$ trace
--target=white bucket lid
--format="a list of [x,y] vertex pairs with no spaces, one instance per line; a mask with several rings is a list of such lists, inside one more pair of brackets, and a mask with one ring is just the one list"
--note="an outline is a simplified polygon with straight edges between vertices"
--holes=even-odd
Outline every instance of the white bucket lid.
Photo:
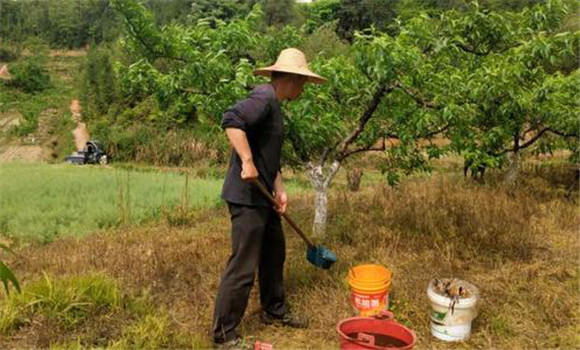
[[[468,282],[462,280],[458,280],[459,284],[463,287],[468,288],[473,294],[468,298],[458,298],[456,302],[454,307],[455,309],[459,308],[464,309],[474,307],[478,301],[479,293],[478,288]],[[441,295],[435,291],[434,286],[434,279],[429,284],[427,291],[428,296],[431,302],[440,305],[444,307],[448,307],[452,302],[452,298],[445,296]]]

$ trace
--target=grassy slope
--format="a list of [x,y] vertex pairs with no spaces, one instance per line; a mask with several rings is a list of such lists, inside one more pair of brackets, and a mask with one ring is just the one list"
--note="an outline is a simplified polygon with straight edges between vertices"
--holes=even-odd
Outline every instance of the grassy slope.
[[[16,129],[0,131],[0,136],[6,136],[8,142],[13,144],[19,141],[15,136],[23,136],[30,132],[30,138],[19,140],[28,144],[33,137],[40,141],[40,145],[54,153],[53,158],[62,158],[74,150],[74,146],[71,132],[74,127],[68,107],[71,99],[78,98],[78,83],[81,79],[79,73],[84,57],[65,57],[55,56],[46,58],[46,67],[51,77],[51,87],[41,93],[31,94],[25,93],[17,89],[7,88],[2,88],[0,92],[0,119],[16,113],[22,116],[21,124]],[[0,144],[0,151],[6,145]]]
[[[256,287],[252,294],[248,312],[239,330],[251,341],[257,339],[273,343],[276,348],[337,348],[338,342],[335,327],[339,320],[352,315],[346,278],[349,266],[369,262],[384,264],[394,272],[391,307],[399,321],[414,329],[418,336],[417,348],[573,348],[580,347],[580,304],[578,256],[579,249],[577,200],[568,200],[553,190],[552,185],[539,177],[530,177],[519,190],[495,185],[475,185],[453,175],[414,178],[394,190],[379,183],[366,184],[358,194],[345,193],[342,186],[335,186],[330,201],[329,235],[323,242],[337,252],[340,260],[329,272],[314,269],[304,260],[304,244],[287,228],[287,246],[286,281],[288,299],[293,309],[308,316],[312,326],[305,331],[261,326],[258,316],[259,300]],[[44,271],[55,280],[99,271],[118,281],[124,293],[137,296],[145,290],[168,316],[171,332],[150,332],[142,335],[143,340],[162,347],[191,347],[178,340],[191,335],[202,342],[198,346],[208,346],[214,298],[219,278],[229,253],[229,220],[224,207],[198,213],[184,226],[176,227],[163,223],[106,232],[81,239],[63,239],[43,247],[32,247],[20,252],[20,257],[8,260],[27,287]],[[429,334],[428,303],[425,290],[430,278],[455,276],[469,280],[481,289],[480,313],[473,326],[472,338],[466,342],[454,344],[436,341]],[[6,344],[24,347],[43,347],[52,344],[64,344],[84,347],[111,346],[125,341],[125,332],[111,334],[97,341],[84,323],[65,332],[37,315],[6,335]],[[312,194],[302,194],[293,197],[291,212],[304,227],[312,219]],[[134,322],[117,316],[111,319],[122,330],[135,327]]]

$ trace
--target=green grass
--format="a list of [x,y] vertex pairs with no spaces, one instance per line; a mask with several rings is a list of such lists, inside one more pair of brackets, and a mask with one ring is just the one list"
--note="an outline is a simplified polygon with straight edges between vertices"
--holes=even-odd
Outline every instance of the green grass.
[[119,283],[113,279],[102,274],[89,274],[62,278],[53,278],[45,275],[43,279],[32,282],[26,286],[21,294],[10,294],[2,303],[0,310],[0,333],[7,337],[14,333],[25,332],[50,334],[49,339],[40,340],[41,347],[54,349],[137,349],[178,348],[207,348],[208,344],[194,334],[177,331],[169,316],[165,310],[156,306],[154,302],[146,292],[136,295],[122,292]]
[[[170,216],[170,220],[179,221],[174,215],[177,209],[187,212],[219,206],[224,202],[219,198],[224,178],[198,178],[188,177],[187,199],[185,193],[186,174],[173,171],[138,170],[84,166],[14,163],[0,164],[0,233],[7,236],[28,240],[49,242],[61,236],[72,235],[82,236],[95,231],[109,228],[124,224],[137,224]],[[289,192],[295,192],[301,189],[300,184],[290,181],[287,185]]]
[[[0,233],[14,237],[40,239],[44,241],[51,241],[61,235],[84,235],[96,230],[109,228],[121,224],[135,224],[160,217],[163,211],[184,203],[185,175],[172,172],[143,172],[106,168],[74,166],[63,164],[56,165],[11,163],[0,165]],[[218,205],[222,179],[189,179],[187,206],[191,208],[207,208]]]
[[86,320],[90,314],[100,309],[113,309],[121,307],[121,295],[114,281],[98,275],[90,275],[63,280],[53,281],[47,275],[43,280],[33,283],[25,288],[22,294],[11,294],[0,310],[0,332],[4,334],[29,322],[32,315],[40,315],[44,318],[56,320],[64,329],[71,329]]

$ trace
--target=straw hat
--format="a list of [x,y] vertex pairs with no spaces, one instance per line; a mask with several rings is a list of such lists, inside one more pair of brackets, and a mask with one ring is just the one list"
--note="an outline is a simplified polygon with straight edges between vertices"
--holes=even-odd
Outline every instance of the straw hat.
[[295,48],[289,48],[282,50],[275,64],[267,67],[259,68],[254,70],[254,74],[263,76],[270,77],[273,71],[296,74],[306,76],[309,82],[320,84],[324,83],[326,79],[312,72],[309,68],[304,53]]

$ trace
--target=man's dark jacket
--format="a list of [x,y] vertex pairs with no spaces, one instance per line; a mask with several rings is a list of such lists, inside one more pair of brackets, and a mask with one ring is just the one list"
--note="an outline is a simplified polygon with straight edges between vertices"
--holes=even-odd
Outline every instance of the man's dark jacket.
[[[249,97],[238,102],[224,113],[222,120],[222,128],[238,128],[245,131],[252,153],[253,161],[260,175],[260,179],[269,189],[273,191],[275,178],[280,170],[280,162],[283,139],[283,115],[272,84],[263,84],[254,88]],[[241,180],[242,162],[236,151],[232,149],[230,161],[222,191],[222,198],[227,202],[244,205],[255,206],[270,206],[266,198],[253,184]]]

